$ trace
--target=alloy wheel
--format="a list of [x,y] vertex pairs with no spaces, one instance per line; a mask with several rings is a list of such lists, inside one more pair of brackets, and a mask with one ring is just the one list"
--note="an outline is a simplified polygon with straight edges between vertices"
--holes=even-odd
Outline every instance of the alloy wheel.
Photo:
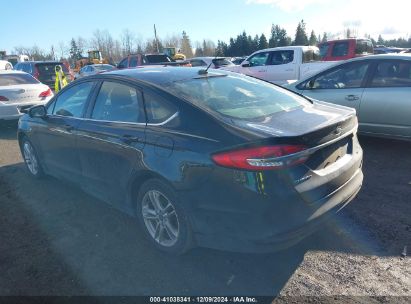
[[29,170],[33,175],[37,175],[39,171],[38,162],[33,148],[31,144],[27,141],[25,141],[23,147],[23,153],[25,162]]
[[145,226],[153,239],[159,244],[166,247],[171,247],[178,241],[180,230],[178,218],[174,205],[164,194],[157,190],[150,190],[145,193],[142,202],[142,214]]

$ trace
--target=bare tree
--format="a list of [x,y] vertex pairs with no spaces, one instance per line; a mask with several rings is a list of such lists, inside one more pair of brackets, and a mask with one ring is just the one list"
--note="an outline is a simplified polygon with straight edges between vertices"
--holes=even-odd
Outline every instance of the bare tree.
[[135,39],[135,34],[128,29],[124,29],[121,35],[121,38],[123,49],[124,54],[129,54],[133,52],[133,48]]
[[58,48],[60,57],[59,59],[67,58],[66,57],[67,53],[69,48],[67,46],[63,41],[60,41],[58,44]]

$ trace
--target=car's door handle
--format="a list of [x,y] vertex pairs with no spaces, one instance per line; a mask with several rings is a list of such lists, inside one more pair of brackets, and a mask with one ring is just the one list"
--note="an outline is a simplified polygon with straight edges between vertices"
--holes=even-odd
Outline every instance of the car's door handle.
[[355,95],[348,95],[344,98],[349,101],[354,101],[359,99],[359,96]]
[[134,142],[138,142],[140,140],[139,137],[134,136],[130,135],[126,135],[128,134],[121,136],[121,139],[124,143],[129,144]]

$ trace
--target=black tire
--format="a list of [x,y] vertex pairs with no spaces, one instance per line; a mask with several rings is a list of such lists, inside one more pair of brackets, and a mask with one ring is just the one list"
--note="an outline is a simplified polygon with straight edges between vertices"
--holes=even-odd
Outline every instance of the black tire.
[[[137,196],[136,215],[139,223],[143,230],[146,237],[154,246],[160,250],[171,254],[180,255],[185,253],[194,247],[193,235],[188,216],[181,204],[174,190],[164,182],[158,179],[150,179],[142,185]],[[143,206],[147,206],[147,198],[150,202],[149,193],[153,193],[154,190],[160,196],[164,196],[162,199],[165,205],[171,204],[175,212],[178,224],[178,235],[176,238],[175,243],[166,245],[160,244],[159,240],[156,240],[154,236],[150,233],[149,228],[150,224],[146,224],[146,221],[143,215]],[[164,227],[162,231],[167,232],[165,228],[167,226],[165,222],[169,223],[167,218],[165,221],[163,215],[163,223],[159,224]],[[164,241],[168,241],[167,236],[172,235],[168,232]],[[174,241],[170,240],[170,244]],[[153,219],[152,221],[158,221]]]
[[[21,140],[21,147],[22,157],[23,157],[26,169],[31,176],[37,179],[44,177],[44,172],[41,165],[37,154],[32,144],[25,135]],[[27,155],[28,151],[24,149],[28,149],[31,150],[31,158]],[[33,166],[34,163],[34,168]]]

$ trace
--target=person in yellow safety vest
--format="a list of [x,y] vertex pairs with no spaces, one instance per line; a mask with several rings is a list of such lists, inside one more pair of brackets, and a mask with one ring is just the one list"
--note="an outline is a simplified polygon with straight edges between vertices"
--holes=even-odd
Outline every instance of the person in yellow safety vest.
[[55,68],[56,77],[55,84],[55,93],[56,93],[68,84],[66,77],[61,66],[60,65],[56,65]]

